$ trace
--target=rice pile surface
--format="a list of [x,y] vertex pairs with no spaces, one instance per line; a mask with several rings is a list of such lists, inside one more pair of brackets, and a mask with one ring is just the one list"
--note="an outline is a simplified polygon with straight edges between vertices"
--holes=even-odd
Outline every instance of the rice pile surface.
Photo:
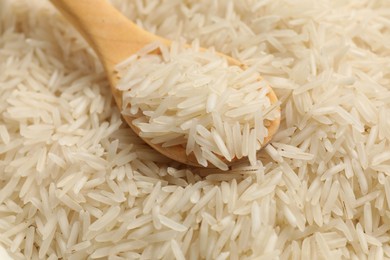
[[46,1],[2,0],[0,5],[0,244],[16,259],[97,259],[317,259],[390,259],[390,2],[386,0],[256,1],[252,0],[170,1],[141,0],[113,1],[120,10],[148,30],[172,39],[183,37],[188,41],[199,39],[201,46],[210,47],[239,59],[249,66],[256,65],[258,70],[275,89],[282,103],[282,125],[272,143],[261,153],[255,167],[248,164],[235,166],[229,171],[191,169],[170,161],[156,153],[131,132],[122,121],[111,99],[107,82],[99,61],[81,38]]

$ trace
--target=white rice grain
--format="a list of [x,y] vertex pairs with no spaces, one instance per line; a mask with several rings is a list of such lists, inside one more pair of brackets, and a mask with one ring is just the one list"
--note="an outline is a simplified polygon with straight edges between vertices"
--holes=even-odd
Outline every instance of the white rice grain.
[[188,228],[185,226],[169,218],[162,215],[158,215],[159,220],[160,218],[161,224],[162,224],[169,228],[173,230],[175,230],[179,232],[183,232],[187,230]]
[[175,239],[172,239],[171,242],[171,248],[174,255],[176,259],[177,260],[184,260],[186,259],[182,251],[181,250],[179,245]]
[[97,231],[104,228],[106,226],[110,224],[119,214],[121,210],[122,209],[118,206],[113,206],[109,208],[107,212],[96,221],[89,226],[89,230],[93,231]]

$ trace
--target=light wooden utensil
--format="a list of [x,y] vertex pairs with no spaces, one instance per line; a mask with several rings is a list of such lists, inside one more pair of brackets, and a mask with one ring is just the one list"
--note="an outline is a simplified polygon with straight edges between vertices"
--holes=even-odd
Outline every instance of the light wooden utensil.
[[[51,0],[52,4],[66,17],[81,34],[94,50],[98,56],[104,67],[110,83],[112,94],[119,109],[122,110],[122,93],[115,88],[118,81],[118,77],[114,70],[115,65],[132,55],[146,45],[156,41],[159,41],[169,46],[171,41],[150,33],[142,29],[129,20],[117,10],[107,0]],[[166,147],[162,147],[161,144],[153,144],[147,138],[143,138],[146,143],[162,154],[176,161],[193,166],[200,166],[192,153],[187,156],[185,151],[185,147],[180,146]],[[268,127],[268,135],[264,141],[264,145],[268,143],[276,132],[280,123],[280,119],[272,121]],[[134,117],[126,116],[122,116],[135,133],[139,134],[140,129],[133,124]],[[241,66],[240,62],[224,54],[220,54],[228,59],[229,64]],[[268,96],[273,104],[277,102],[277,98],[271,87]]]

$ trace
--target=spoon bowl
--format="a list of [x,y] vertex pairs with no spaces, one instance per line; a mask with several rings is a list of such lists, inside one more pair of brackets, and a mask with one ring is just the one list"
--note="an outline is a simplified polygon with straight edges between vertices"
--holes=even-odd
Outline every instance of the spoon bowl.
[[[94,50],[102,63],[110,83],[111,92],[120,111],[122,110],[122,92],[115,88],[119,80],[114,67],[119,63],[135,53],[148,44],[158,41],[165,45],[169,46],[171,41],[148,32],[142,29],[128,19],[116,9],[107,1],[101,0],[50,0],[52,4],[56,7],[79,32]],[[200,166],[195,157],[192,153],[187,155],[183,146],[162,147],[160,144],[153,144],[148,138],[142,138],[146,143],[160,153],[176,161],[193,166]],[[267,127],[268,131],[268,135],[264,140],[263,147],[269,142],[278,129],[280,122],[280,118],[273,120]],[[136,134],[139,135],[140,129],[132,123],[135,117],[122,115],[124,119]],[[244,66],[237,60],[224,54],[218,53],[218,55],[224,56],[230,65]],[[277,97],[271,87],[268,96],[272,104],[278,102]],[[233,159],[231,163],[224,160],[228,165],[238,160]]]

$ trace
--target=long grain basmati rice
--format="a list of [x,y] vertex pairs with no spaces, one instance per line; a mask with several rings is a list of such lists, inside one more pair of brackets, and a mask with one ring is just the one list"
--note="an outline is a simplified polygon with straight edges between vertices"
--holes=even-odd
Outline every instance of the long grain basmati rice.
[[[281,102],[281,126],[270,145],[251,159],[252,166],[247,161],[237,162],[227,171],[186,167],[161,156],[130,131],[113,104],[104,72],[96,56],[70,25],[46,1],[4,0],[0,5],[0,243],[14,259],[76,259],[99,258],[122,259],[288,259],[292,258],[317,259],[328,257],[338,259],[389,259],[390,162],[388,153],[390,137],[390,113],[389,20],[390,8],[388,0],[339,1],[335,0],[305,1],[253,1],[249,0],[177,1],[140,0],[128,1],[112,0],[113,4],[127,16],[149,31],[176,41],[185,40],[232,56],[264,77],[274,88]],[[215,130],[198,128],[199,134],[191,141],[213,146],[208,152],[194,146],[194,151],[201,159],[202,153],[211,156],[214,148],[241,158],[257,147],[243,139],[243,127],[234,121],[231,130],[214,112]],[[212,95],[206,100],[205,111],[220,109],[227,100],[251,100],[251,96],[226,93],[219,98]],[[200,103],[203,99],[195,97],[179,105],[189,113],[191,102]],[[250,73],[241,79],[248,91],[252,88]],[[196,123],[182,122],[181,128],[194,132]],[[231,140],[218,148],[216,133],[223,139],[229,136]],[[218,62],[210,62],[205,69],[211,71],[218,66]],[[258,137],[259,132],[248,130],[245,135]],[[169,108],[169,100],[161,103],[161,110]],[[195,84],[206,84],[205,79],[199,78]],[[232,116],[240,115],[243,111],[237,108]],[[173,74],[167,81],[177,81]],[[163,57],[168,58],[172,54],[163,52]]]
[[[278,119],[280,117],[278,108],[272,104],[268,96],[269,88],[260,77],[253,66],[245,70],[236,65],[230,65],[225,57],[220,56],[209,50],[199,51],[198,43],[194,42],[191,47],[185,47],[182,43],[174,41],[170,48],[159,43],[151,43],[132,56],[116,66],[120,78],[117,89],[122,91],[122,114],[137,117],[133,122],[140,130],[140,136],[151,139],[154,144],[160,144],[164,147],[179,145],[185,147],[187,156],[200,148],[204,153],[196,153],[196,157],[199,163],[205,164],[204,159],[221,169],[227,170],[227,165],[209,154],[212,153],[222,157],[229,162],[235,157],[248,156],[252,166],[256,164],[256,152],[263,144],[268,132],[264,126],[264,122]],[[234,154],[231,148],[231,139],[225,134],[232,132],[235,122],[239,122],[239,128],[238,135],[242,135],[243,145],[236,147]],[[202,141],[199,135],[206,139]],[[158,50],[159,54],[153,54]]]

